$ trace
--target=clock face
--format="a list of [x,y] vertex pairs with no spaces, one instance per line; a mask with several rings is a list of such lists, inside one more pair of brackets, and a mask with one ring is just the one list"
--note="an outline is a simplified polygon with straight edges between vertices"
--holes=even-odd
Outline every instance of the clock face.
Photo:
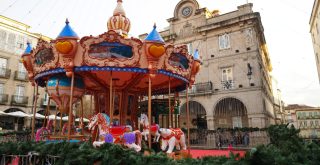
[[182,10],[182,15],[185,16],[189,16],[192,12],[192,11],[191,7],[184,7]]

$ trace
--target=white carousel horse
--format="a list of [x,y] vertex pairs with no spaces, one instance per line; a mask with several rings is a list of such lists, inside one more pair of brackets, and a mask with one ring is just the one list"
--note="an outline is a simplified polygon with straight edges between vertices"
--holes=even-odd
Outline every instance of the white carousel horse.
[[162,152],[163,151],[165,151],[168,145],[169,147],[166,153],[171,154],[174,148],[175,145],[176,147],[176,149],[181,150],[179,149],[185,150],[187,149],[186,145],[186,141],[184,132],[179,128],[169,128],[171,129],[165,128],[160,128],[159,131],[162,138],[161,145]]
[[147,138],[150,132],[154,137],[154,141],[157,142],[159,141],[160,135],[158,131],[159,129],[159,125],[157,124],[152,124],[150,127],[149,121],[147,115],[142,113],[140,117],[139,123],[143,125],[143,133],[142,131],[141,135],[144,136],[146,141],[147,141]]
[[[122,144],[127,147],[133,149],[138,152],[141,150],[141,133],[139,130],[133,131],[131,126],[110,126],[110,119],[108,115],[104,113],[98,113],[91,118],[87,126],[89,130],[91,130],[97,126],[98,126],[99,134],[99,139],[98,141],[94,141],[93,144],[94,147],[98,147],[105,143],[109,143]],[[136,143],[137,140],[137,145]]]
[[51,135],[51,129],[53,124],[53,120],[50,120],[50,118],[47,122],[47,123],[46,127],[42,127],[36,131],[36,139],[37,143],[39,141],[43,141],[47,140],[47,137],[50,133]]

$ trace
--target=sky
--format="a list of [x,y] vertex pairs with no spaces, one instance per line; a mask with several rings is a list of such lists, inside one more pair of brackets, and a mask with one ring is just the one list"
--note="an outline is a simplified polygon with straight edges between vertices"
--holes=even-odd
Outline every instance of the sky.
[[[253,11],[261,13],[262,22],[273,68],[272,75],[278,80],[278,87],[281,91],[283,101],[287,104],[303,104],[313,106],[320,106],[320,86],[317,74],[316,65],[311,36],[309,32],[309,21],[314,0],[210,0],[198,0],[200,7],[206,7],[210,10],[218,9],[221,14],[237,10],[237,6],[247,3],[253,3]],[[48,36],[55,39],[64,26],[65,19],[69,18],[70,24],[80,37],[90,35],[97,35],[107,31],[107,21],[112,14],[116,4],[116,0],[12,0],[0,0],[0,14],[31,26],[30,31]],[[123,6],[127,15],[131,22],[131,28],[130,35],[136,37],[140,34],[149,33],[152,29],[153,24],[156,23],[159,30],[163,29],[169,25],[166,19],[173,17],[174,8],[180,0],[123,0]]]

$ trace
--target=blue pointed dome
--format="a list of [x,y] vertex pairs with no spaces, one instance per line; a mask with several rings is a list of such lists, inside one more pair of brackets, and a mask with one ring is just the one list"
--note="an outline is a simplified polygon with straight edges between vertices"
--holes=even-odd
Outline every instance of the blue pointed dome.
[[196,49],[193,56],[194,58],[195,59],[199,59],[199,53],[198,49]]
[[60,33],[57,38],[57,39],[66,37],[69,38],[78,38],[76,39],[80,38],[78,36],[73,30],[70,26],[69,23],[69,22],[67,18],[65,23],[67,24],[65,26]]
[[27,46],[25,51],[24,54],[30,54],[32,50],[31,44],[28,42],[27,41]]
[[154,24],[153,29],[149,35],[148,33],[148,35],[145,39],[145,41],[152,41],[164,43],[164,41],[160,34],[158,33],[156,29],[156,24],[155,26]]

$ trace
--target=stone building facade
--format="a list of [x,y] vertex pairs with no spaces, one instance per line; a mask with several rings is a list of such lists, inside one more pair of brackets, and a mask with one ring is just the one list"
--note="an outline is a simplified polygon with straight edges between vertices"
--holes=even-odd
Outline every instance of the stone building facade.
[[[256,127],[263,128],[275,123],[274,99],[270,74],[272,68],[260,15],[258,12],[253,12],[251,3],[238,6],[237,10],[224,14],[220,14],[218,10],[210,11],[206,8],[200,8],[197,0],[182,0],[175,6],[174,17],[167,19],[170,25],[166,29],[160,33],[165,41],[175,44],[187,44],[190,54],[199,53],[202,61],[202,65],[199,73],[196,78],[196,82],[189,91],[191,122],[191,127],[201,129],[215,130],[219,128],[250,127]],[[186,127],[186,107],[185,92],[180,93],[181,102],[180,117],[180,127]],[[145,35],[140,36],[142,39]]]
[[320,2],[319,0],[315,0],[314,3],[310,18],[309,25],[310,23],[310,31],[312,38],[315,55],[315,58],[317,67],[319,82],[320,84],[320,17],[319,19],[320,14],[319,5],[320,7]]
[[320,108],[312,107],[301,105],[290,105],[285,108],[286,114],[286,122],[298,129],[300,129],[300,136],[305,139],[319,139],[320,137]]
[[[21,61],[21,56],[25,50],[28,42],[34,47],[35,47],[39,38],[46,40],[51,40],[47,37],[43,36],[39,34],[29,32],[28,30],[30,26],[1,15],[0,16],[0,111],[8,113],[9,112],[21,111],[27,114],[31,114],[32,107],[33,103],[33,99],[34,89],[28,79],[27,73]],[[8,116],[0,116],[1,120],[0,126],[4,129],[17,129],[21,130],[23,126],[29,127],[30,119],[26,118],[20,118]],[[46,105],[46,99],[44,99],[44,90],[39,90],[40,95],[38,103],[38,107],[42,107]]]

